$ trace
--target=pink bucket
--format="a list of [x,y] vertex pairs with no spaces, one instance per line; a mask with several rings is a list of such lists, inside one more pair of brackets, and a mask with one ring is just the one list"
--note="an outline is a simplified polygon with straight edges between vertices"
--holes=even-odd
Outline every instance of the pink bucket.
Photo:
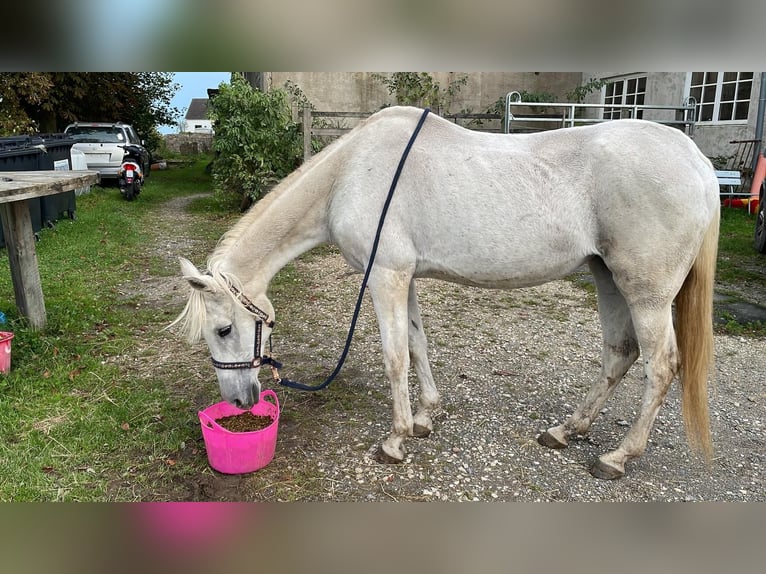
[[10,372],[11,364],[11,341],[15,335],[11,332],[0,332],[0,373],[6,374]]
[[[219,425],[216,420],[225,417],[238,415],[247,412],[237,408],[225,401],[213,405],[198,413],[210,466],[221,473],[230,474],[239,474],[253,472],[267,465],[272,459],[275,451],[279,416],[279,401],[273,390],[267,389],[261,393],[259,402],[248,411],[257,416],[269,416],[273,422],[266,428],[250,432],[232,432]],[[268,396],[273,399],[274,403],[264,400]]]

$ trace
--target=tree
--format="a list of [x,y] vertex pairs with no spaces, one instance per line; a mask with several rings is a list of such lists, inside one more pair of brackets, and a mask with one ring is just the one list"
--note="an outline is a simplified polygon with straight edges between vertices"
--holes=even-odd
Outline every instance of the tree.
[[55,132],[63,131],[67,124],[76,121],[121,121],[132,124],[141,137],[151,140],[159,125],[175,125],[180,112],[169,103],[179,86],[174,82],[172,73],[140,72],[118,73],[93,73],[87,72],[69,73],[55,72],[51,73],[0,73],[0,135]]
[[214,122],[216,135],[213,144],[217,156],[212,169],[217,190],[242,194],[242,209],[246,208],[262,196],[268,186],[289,173],[299,165],[302,154],[301,137],[297,125],[293,120],[288,96],[284,90],[276,89],[266,92],[254,89],[241,74],[233,73],[230,84],[221,84],[218,93],[210,102],[209,116]]
[[4,136],[30,133],[36,131],[35,121],[26,113],[25,109],[31,106],[40,105],[49,95],[52,85],[50,74],[42,73],[0,73],[0,136]]

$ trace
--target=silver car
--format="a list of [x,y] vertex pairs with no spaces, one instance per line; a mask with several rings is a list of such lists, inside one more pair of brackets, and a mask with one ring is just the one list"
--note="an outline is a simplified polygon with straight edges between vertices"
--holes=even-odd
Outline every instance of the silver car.
[[123,144],[134,144],[141,147],[144,151],[142,155],[142,165],[144,173],[148,175],[150,168],[150,158],[140,139],[131,125],[118,122],[114,123],[102,122],[77,122],[65,127],[65,133],[77,141],[72,147],[81,151],[85,154],[88,169],[98,171],[102,180],[116,180],[124,155]]

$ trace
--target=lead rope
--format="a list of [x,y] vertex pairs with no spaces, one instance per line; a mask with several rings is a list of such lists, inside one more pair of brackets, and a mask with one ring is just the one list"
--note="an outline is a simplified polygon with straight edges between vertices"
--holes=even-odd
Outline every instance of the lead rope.
[[382,209],[368,264],[361,285],[344,348],[335,369],[323,383],[313,386],[286,379],[278,379],[279,384],[291,388],[307,391],[318,391],[328,386],[338,375],[346,359],[350,348],[358,317],[360,312],[364,294],[377,251],[384,222],[400,176],[409,153],[419,133],[430,110],[426,108],[423,112],[417,125],[404,150],[396,171],[389,191]]

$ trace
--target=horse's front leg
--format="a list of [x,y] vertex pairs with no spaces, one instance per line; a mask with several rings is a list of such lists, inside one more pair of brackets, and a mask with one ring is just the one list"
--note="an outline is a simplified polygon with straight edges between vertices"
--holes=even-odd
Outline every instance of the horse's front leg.
[[369,286],[380,329],[383,352],[385,374],[391,385],[393,408],[392,431],[388,438],[384,440],[376,456],[380,462],[391,463],[403,462],[405,455],[404,440],[412,433],[413,423],[408,384],[409,357],[408,340],[408,292],[412,274],[379,268],[371,274]]

